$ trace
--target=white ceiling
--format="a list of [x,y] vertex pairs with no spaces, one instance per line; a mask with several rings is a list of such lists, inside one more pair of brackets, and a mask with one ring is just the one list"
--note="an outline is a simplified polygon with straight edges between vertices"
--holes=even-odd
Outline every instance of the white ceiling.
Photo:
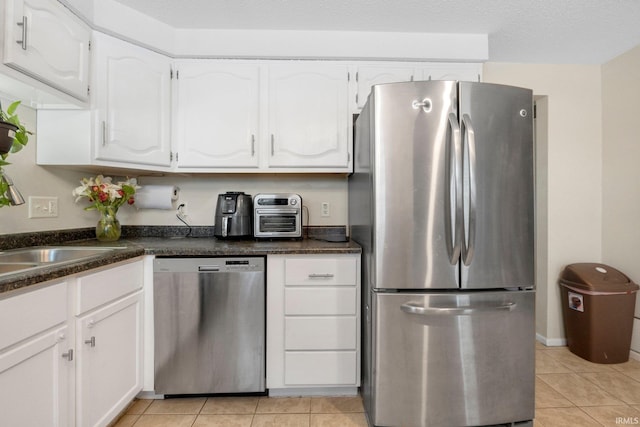
[[186,29],[325,30],[384,32],[488,34],[489,42],[489,61],[501,62],[601,64],[640,44],[640,1],[636,0],[115,0],[120,3],[137,10],[173,27]]

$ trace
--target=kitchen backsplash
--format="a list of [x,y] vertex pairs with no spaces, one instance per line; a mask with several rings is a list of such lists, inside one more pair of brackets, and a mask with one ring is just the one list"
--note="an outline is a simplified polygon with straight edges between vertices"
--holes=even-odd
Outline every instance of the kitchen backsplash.
[[[194,175],[190,176],[140,177],[139,184],[143,186],[162,184],[177,185],[180,189],[178,203],[186,203],[187,221],[193,225],[213,225],[217,195],[229,191],[241,191],[253,196],[259,193],[268,193],[275,192],[300,194],[305,208],[303,215],[303,224],[316,226],[337,225],[347,225],[347,177],[343,175],[324,174],[320,175],[290,174],[232,174],[230,175]],[[180,224],[173,210],[139,209],[124,209],[121,216],[124,223],[134,225],[165,225]],[[329,216],[322,216],[321,207],[324,202],[329,203]]]

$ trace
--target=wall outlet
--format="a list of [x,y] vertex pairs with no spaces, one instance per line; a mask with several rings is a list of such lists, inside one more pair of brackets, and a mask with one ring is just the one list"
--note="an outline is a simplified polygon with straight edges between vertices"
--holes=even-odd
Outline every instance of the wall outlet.
[[330,206],[329,202],[322,202],[321,207],[321,216],[324,217],[329,217],[330,215]]
[[28,200],[29,206],[29,211],[28,218],[43,218],[58,217],[58,197],[51,197],[29,196]]
[[185,202],[181,202],[178,206],[178,214],[183,215],[181,216],[186,217],[188,216],[187,207],[187,203]]

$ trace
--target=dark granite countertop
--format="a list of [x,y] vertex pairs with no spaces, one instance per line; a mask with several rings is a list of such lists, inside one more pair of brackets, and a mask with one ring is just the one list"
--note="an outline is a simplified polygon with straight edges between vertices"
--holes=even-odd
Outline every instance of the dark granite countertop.
[[119,248],[78,261],[56,265],[39,267],[12,274],[0,275],[0,294],[96,268],[144,255],[169,256],[226,256],[233,255],[250,256],[248,255],[261,256],[272,254],[322,254],[361,253],[361,247],[352,241],[335,242],[322,240],[326,236],[329,240],[337,240],[334,235],[325,236],[314,233],[313,237],[300,240],[261,241],[253,240],[223,240],[196,233],[196,237],[181,237],[173,235],[155,235],[159,233],[146,233],[155,237],[149,237],[133,231],[117,242],[102,243],[93,238],[88,237],[92,234],[74,231],[69,235],[64,235],[64,232],[56,232],[53,238],[40,233],[41,240],[27,236],[27,240],[17,238],[13,247],[5,247],[1,249],[43,245],[73,245],[115,247]]
[[342,242],[330,242],[317,239],[307,238],[300,240],[266,241],[246,240],[223,240],[209,237],[203,238],[175,238],[142,237],[129,240],[135,244],[144,247],[146,253],[158,256],[197,256],[254,255],[259,256],[271,254],[307,254],[330,253],[361,253],[361,247],[352,241]]

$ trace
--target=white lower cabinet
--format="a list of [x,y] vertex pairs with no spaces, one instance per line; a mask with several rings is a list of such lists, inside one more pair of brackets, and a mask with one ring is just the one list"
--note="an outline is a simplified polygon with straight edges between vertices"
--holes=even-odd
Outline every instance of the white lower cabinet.
[[69,329],[65,326],[28,341],[0,357],[0,424],[4,426],[69,426],[69,412],[68,408],[72,395],[70,391],[72,363],[68,361],[70,344],[66,336]]
[[76,316],[76,347],[77,351],[76,384],[76,426],[105,426],[120,413],[142,388],[142,338],[143,264],[141,260],[81,276],[77,281]]
[[360,254],[316,254],[312,255],[268,255],[267,260],[267,388],[277,393],[278,389],[323,388],[356,388],[360,382]]
[[77,426],[95,426],[106,425],[120,413],[142,388],[142,371],[141,367],[142,355],[142,292],[141,291],[77,319],[77,338],[76,342],[77,354]]
[[106,426],[121,412],[142,388],[142,292],[143,272],[142,261],[132,261],[67,277],[60,281],[38,285],[37,289],[18,294],[0,295],[0,426],[54,426],[58,427],[79,426]]
[[52,426],[62,427],[72,425],[73,377],[74,368],[71,331],[67,324],[67,282],[60,282],[31,292],[0,300],[0,425],[29,427]]

